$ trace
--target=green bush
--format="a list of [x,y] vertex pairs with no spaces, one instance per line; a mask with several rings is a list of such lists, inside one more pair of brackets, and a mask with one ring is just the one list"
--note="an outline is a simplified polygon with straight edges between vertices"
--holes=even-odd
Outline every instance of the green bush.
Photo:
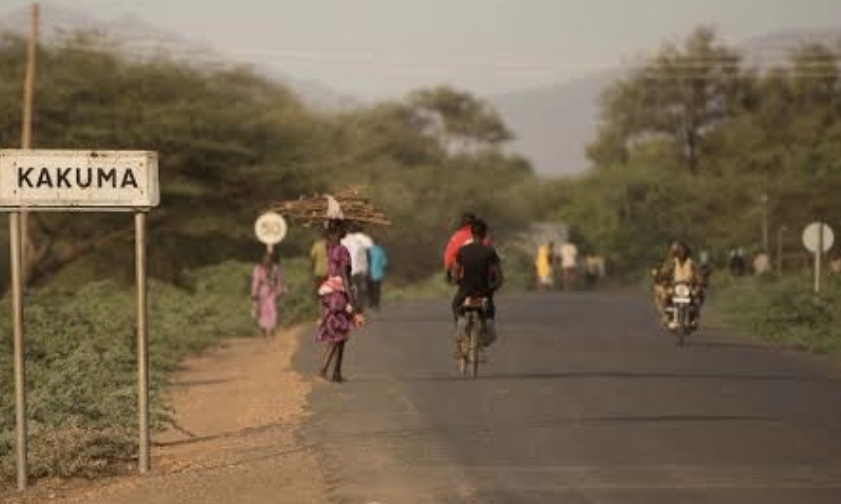
[[[112,282],[97,282],[75,289],[55,285],[35,292],[26,301],[25,319],[30,453],[30,475],[36,478],[48,476],[87,476],[113,471],[120,463],[131,459],[136,449],[137,430],[135,293]],[[182,275],[179,287],[155,281],[149,283],[149,316],[152,424],[157,430],[166,427],[171,420],[171,405],[167,395],[167,386],[184,358],[216,344],[224,337],[257,335],[250,315],[249,282],[252,265],[244,263],[228,262]],[[0,378],[0,483],[11,481],[14,474],[14,392],[11,327],[8,316],[0,319]],[[315,309],[306,261],[297,259],[284,262],[283,270],[289,291],[280,302],[281,320],[285,325],[315,318]],[[9,299],[0,302],[0,310],[10,313]]]
[[779,280],[750,278],[731,282],[719,289],[713,300],[712,306],[718,316],[730,325],[768,341],[791,344],[808,351],[822,354],[838,352],[841,348],[841,287],[837,281],[829,282],[820,296],[814,293],[811,280],[805,277],[788,277]]

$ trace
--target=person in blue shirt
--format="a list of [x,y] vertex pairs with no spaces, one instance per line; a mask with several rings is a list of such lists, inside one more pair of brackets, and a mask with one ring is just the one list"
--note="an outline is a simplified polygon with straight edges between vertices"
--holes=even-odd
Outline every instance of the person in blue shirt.
[[382,284],[388,262],[387,256],[385,251],[378,241],[374,240],[374,244],[368,249],[369,261],[369,297],[370,307],[377,311],[380,307]]

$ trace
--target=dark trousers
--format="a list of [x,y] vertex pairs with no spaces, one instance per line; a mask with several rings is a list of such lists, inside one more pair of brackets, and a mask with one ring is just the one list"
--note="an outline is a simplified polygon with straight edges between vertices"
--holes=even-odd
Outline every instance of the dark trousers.
[[356,304],[356,309],[363,311],[368,304],[368,278],[367,274],[355,274],[350,278],[355,292]]
[[369,282],[369,286],[368,299],[370,307],[374,309],[379,309],[381,300],[382,280],[375,280],[371,279]]

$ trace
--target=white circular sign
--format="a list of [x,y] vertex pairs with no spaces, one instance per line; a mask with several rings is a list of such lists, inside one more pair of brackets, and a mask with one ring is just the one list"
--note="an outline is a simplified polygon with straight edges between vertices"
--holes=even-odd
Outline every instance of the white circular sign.
[[[822,243],[822,248],[821,253],[829,252],[834,242],[834,234],[831,228],[825,223],[814,222],[810,224],[804,229],[802,237],[803,243],[808,251],[817,254]],[[821,231],[823,235],[821,238]]]
[[287,232],[287,224],[283,217],[279,214],[272,212],[268,212],[259,216],[255,223],[254,228],[257,239],[267,245],[275,245],[281,242],[284,238]]

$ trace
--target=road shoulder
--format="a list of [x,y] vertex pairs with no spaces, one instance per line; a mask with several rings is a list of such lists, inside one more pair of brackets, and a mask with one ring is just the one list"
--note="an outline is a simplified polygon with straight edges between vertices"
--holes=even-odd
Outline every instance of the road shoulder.
[[9,504],[40,504],[46,502],[64,504],[93,504],[188,503],[216,504],[240,502],[283,504],[319,504],[327,502],[325,482],[313,455],[299,440],[296,433],[307,417],[307,400],[312,384],[292,369],[291,362],[305,334],[301,328],[270,338],[227,339],[221,346],[185,362],[172,390],[176,428],[154,436],[152,473],[144,477],[126,476],[90,482],[42,482],[24,496],[11,496]]

